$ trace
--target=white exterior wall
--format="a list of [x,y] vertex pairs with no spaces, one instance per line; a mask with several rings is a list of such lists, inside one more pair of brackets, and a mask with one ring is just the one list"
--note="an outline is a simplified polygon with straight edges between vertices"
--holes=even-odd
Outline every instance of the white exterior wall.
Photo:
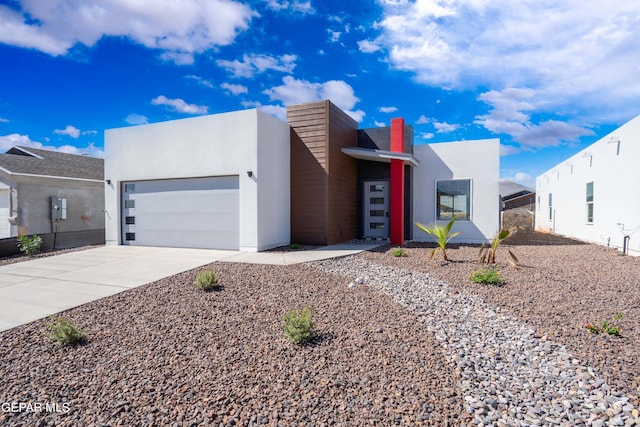
[[[258,251],[289,243],[290,238],[289,205],[289,158],[290,142],[289,125],[257,110],[247,110],[110,130],[105,130],[105,180],[110,180],[111,184],[105,184],[106,226],[106,244],[121,244],[120,226],[121,222],[121,183],[128,181],[239,175],[240,231],[240,249],[246,251]],[[267,229],[258,220],[263,215],[268,218]],[[248,176],[247,171],[253,171],[253,177]],[[273,157],[283,161],[273,161]]]
[[[630,235],[629,254],[640,255],[640,197],[638,187],[640,180],[640,169],[637,164],[640,159],[640,115],[583,150],[547,171],[536,178],[536,215],[536,230],[552,232],[590,242],[622,248],[624,235]],[[586,210],[586,186],[588,182],[594,182],[594,206],[593,223],[587,223]],[[549,220],[549,210],[548,197],[549,192],[553,195],[552,218]],[[623,233],[619,224],[623,224],[627,233]]]
[[[457,220],[451,231],[461,231],[460,235],[452,239],[451,243],[482,243],[494,236],[499,227],[499,169],[500,147],[499,139],[481,140],[431,144],[414,146],[414,154],[421,164],[413,170],[413,221],[428,225],[436,223],[436,180],[471,179],[471,221]],[[415,241],[433,241],[433,239],[414,225],[413,235]],[[440,225],[446,225],[447,221],[437,221]]]

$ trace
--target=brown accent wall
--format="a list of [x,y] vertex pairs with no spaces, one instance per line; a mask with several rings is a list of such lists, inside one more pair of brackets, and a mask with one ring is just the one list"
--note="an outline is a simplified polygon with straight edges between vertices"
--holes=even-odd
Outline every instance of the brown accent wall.
[[332,244],[349,240],[356,237],[357,225],[357,161],[340,151],[343,146],[357,146],[357,123],[328,100],[306,104],[287,106],[287,121],[291,127],[291,241],[295,243],[322,244]]

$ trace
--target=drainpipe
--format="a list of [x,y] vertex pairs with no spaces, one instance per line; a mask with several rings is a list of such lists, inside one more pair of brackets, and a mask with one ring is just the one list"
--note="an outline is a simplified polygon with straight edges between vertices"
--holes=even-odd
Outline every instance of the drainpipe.
[[629,243],[630,237],[629,235],[625,235],[623,241],[623,255],[627,255],[628,253]]

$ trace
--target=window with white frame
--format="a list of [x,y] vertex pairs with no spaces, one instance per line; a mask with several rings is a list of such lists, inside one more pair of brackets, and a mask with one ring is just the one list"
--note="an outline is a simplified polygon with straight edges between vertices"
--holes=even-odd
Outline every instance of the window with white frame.
[[471,220],[471,180],[467,179],[461,179],[459,180],[447,180],[437,181],[436,186],[436,219],[448,221],[455,217],[459,220]]
[[548,196],[548,206],[549,220],[552,220],[553,218],[553,214],[552,193],[549,193]]
[[586,183],[586,223],[593,223],[594,198],[593,187],[593,182]]

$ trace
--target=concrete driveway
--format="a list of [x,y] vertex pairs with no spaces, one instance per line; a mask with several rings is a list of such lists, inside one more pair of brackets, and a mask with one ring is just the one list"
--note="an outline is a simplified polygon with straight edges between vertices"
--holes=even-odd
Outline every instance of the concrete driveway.
[[217,261],[269,264],[290,264],[347,255],[371,248],[377,245],[343,244],[308,251],[280,253],[244,253],[235,251],[127,246],[108,246],[63,254],[4,266],[0,266],[0,331],[5,330],[108,296],[204,265]]

